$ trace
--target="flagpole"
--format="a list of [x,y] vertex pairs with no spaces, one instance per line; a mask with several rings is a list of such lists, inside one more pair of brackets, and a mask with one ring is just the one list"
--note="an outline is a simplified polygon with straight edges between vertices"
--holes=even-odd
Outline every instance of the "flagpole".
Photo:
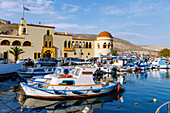
[[23,20],[24,18],[24,4],[23,6]]

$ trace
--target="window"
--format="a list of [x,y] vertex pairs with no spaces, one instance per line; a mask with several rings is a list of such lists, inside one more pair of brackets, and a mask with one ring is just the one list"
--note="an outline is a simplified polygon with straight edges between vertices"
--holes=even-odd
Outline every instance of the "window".
[[76,55],[76,52],[74,52],[74,55]]
[[78,76],[81,70],[82,69],[77,69],[75,73],[75,76]]
[[81,48],[81,41],[79,44],[79,48]]
[[34,53],[34,59],[37,59],[37,53]]
[[42,53],[38,53],[38,58],[40,58],[41,54]]
[[7,40],[3,40],[1,43],[1,45],[10,45],[10,42]]
[[50,35],[50,31],[48,29],[47,31],[47,35]]
[[45,43],[45,47],[47,47],[47,40]]
[[19,41],[15,41],[11,44],[14,46],[21,46],[21,43]]
[[49,47],[51,47],[51,40],[49,43]]
[[64,53],[64,58],[68,57],[68,53]]
[[74,49],[74,41],[72,41],[72,46]]
[[83,48],[85,48],[85,42],[83,42]]
[[4,52],[3,57],[4,59],[8,59],[8,52]]
[[90,55],[90,53],[87,54]]
[[67,48],[67,41],[64,42],[64,47]]
[[89,48],[92,48],[91,41],[89,44]]
[[83,55],[83,52],[81,52],[81,55]]
[[78,48],[78,41],[76,41],[76,48]]
[[68,85],[74,85],[75,84],[74,80],[63,80],[62,83],[66,83]]
[[88,48],[88,42],[86,42],[86,48]]
[[23,28],[23,34],[26,34],[26,28]]
[[98,42],[97,44],[98,50],[100,48],[100,44]]
[[70,40],[68,43],[68,48],[70,48],[71,44]]
[[23,46],[31,46],[31,43],[29,41],[25,41],[23,44]]
[[106,41],[103,45],[103,48],[106,48]]
[[109,42],[108,47],[109,49],[111,45],[111,44]]

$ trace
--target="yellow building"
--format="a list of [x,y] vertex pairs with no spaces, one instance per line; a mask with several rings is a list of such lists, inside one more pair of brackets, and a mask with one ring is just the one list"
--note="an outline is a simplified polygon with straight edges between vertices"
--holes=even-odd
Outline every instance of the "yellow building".
[[21,17],[21,24],[15,24],[16,28],[16,33],[12,34],[2,34],[1,32],[0,39],[0,57],[4,57],[6,59],[14,60],[14,59],[13,55],[8,52],[9,51],[11,47],[13,47],[17,46],[23,49],[26,52],[19,56],[19,59],[28,58],[36,59],[41,57],[41,53],[46,53],[48,57],[54,58],[63,57],[78,57],[84,59],[88,59],[92,57],[96,57],[102,55],[108,55],[112,53],[113,45],[113,38],[111,34],[109,32],[105,31],[101,32],[97,37],[97,35],[83,34],[70,34],[66,32],[64,33],[59,32],[55,32],[55,27],[49,26],[37,25],[31,24],[27,24],[25,20]]

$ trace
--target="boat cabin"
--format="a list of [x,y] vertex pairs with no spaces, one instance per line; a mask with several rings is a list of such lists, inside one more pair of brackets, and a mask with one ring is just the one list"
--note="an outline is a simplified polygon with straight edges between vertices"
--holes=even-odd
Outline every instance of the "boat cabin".
[[51,81],[50,84],[61,85],[84,85],[91,84],[95,84],[95,82],[93,80],[93,73],[94,73],[96,69],[94,68],[75,68],[75,69],[72,74],[73,75],[67,75],[67,74],[65,75],[53,76]]

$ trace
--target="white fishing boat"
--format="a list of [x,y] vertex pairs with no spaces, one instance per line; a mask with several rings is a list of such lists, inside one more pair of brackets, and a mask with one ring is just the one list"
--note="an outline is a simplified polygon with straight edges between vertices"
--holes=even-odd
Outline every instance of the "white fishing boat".
[[35,76],[43,77],[45,75],[54,73],[55,68],[53,67],[44,67],[36,68],[38,67],[34,68],[27,68],[21,69],[17,71],[18,75],[22,78],[29,78]]
[[120,90],[120,84],[117,82],[108,82],[96,83],[93,78],[93,74],[96,70],[96,68],[80,68],[76,67],[72,75],[65,75],[53,76],[50,82],[48,83],[42,83],[44,84],[36,83],[29,84],[22,82],[24,83],[20,83],[26,95],[29,96],[37,98],[59,99],[66,99],[70,98],[71,99],[76,98],[89,97],[102,95],[110,92],[114,90]]

